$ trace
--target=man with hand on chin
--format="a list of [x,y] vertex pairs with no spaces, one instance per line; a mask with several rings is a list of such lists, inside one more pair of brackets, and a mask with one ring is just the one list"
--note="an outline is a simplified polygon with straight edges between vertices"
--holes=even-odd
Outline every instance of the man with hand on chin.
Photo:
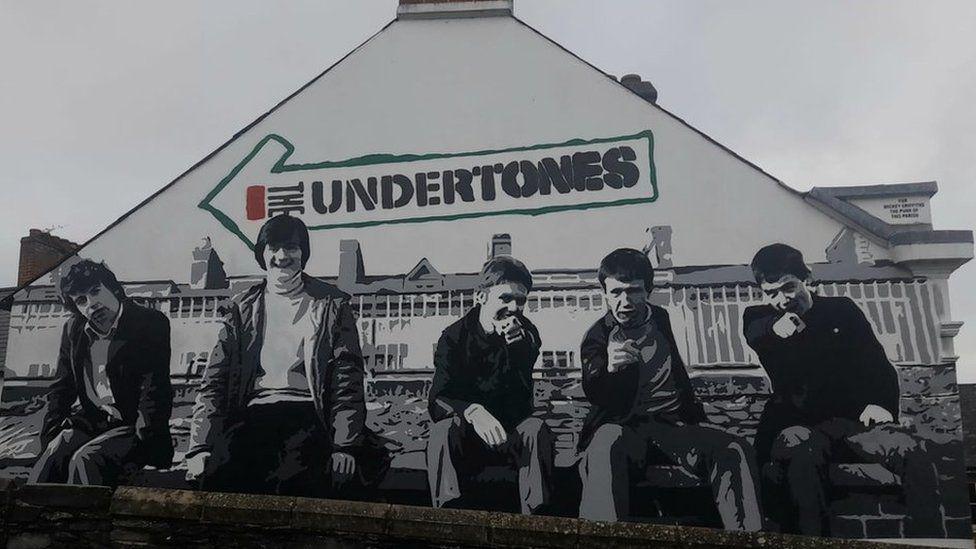
[[265,280],[236,297],[226,308],[218,341],[210,357],[195,404],[187,460],[187,479],[206,488],[295,495],[316,495],[368,483],[386,463],[381,455],[370,456],[370,432],[365,428],[364,369],[356,324],[345,293],[302,272],[310,256],[308,229],[300,219],[283,214],[270,218],[261,229],[253,252],[260,267],[268,272]]
[[460,498],[469,490],[468,481],[487,465],[505,465],[517,469],[522,513],[536,513],[549,502],[553,449],[553,436],[541,418],[533,418],[533,391],[532,370],[538,356],[541,342],[538,330],[523,314],[527,296],[532,288],[532,276],[523,263],[510,257],[497,257],[488,261],[481,271],[475,306],[459,320],[443,330],[434,354],[435,372],[429,394],[428,409],[433,422],[427,449],[428,480],[434,507],[465,505]]
[[579,464],[582,487],[580,518],[613,521],[630,518],[630,491],[635,480],[640,480],[655,457],[683,467],[710,483],[719,514],[725,529],[755,531],[763,525],[757,493],[757,471],[751,446],[743,439],[710,426],[700,425],[706,418],[701,405],[696,399],[674,338],[667,311],[649,302],[653,285],[654,269],[646,255],[637,250],[622,248],[612,252],[601,261],[598,276],[609,311],[588,330],[581,345],[584,393],[592,405],[580,435],[580,448],[584,449]]
[[800,251],[784,244],[772,244],[759,250],[750,264],[767,304],[747,308],[743,315],[744,335],[771,379],[773,393],[763,412],[755,439],[760,463],[770,463],[764,482],[766,508],[777,513],[770,517],[782,530],[817,536],[829,535],[829,496],[831,488],[826,470],[830,459],[879,462],[901,477],[908,511],[907,535],[944,537],[937,472],[930,457],[925,454],[923,442],[898,424],[899,390],[897,375],[864,314],[849,297],[821,297],[810,292],[810,272]]

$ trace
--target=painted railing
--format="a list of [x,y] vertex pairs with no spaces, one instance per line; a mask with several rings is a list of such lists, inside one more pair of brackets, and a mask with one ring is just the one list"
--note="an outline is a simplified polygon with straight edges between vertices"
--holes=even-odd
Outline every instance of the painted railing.
[[[726,366],[758,365],[758,359],[746,343],[742,333],[742,312],[749,306],[761,304],[764,300],[758,287],[747,285],[697,288],[693,287],[673,288],[667,292],[667,305],[682,354],[691,366],[703,368]],[[851,298],[864,313],[891,361],[896,364],[939,364],[941,353],[931,286],[920,280],[906,281],[825,283],[816,287],[814,292],[824,296],[843,296]]]
[[[747,307],[764,303],[760,288],[753,285],[734,284],[708,287],[675,286],[656,289],[653,300],[667,308],[682,356],[693,368],[745,367],[758,365],[758,359],[745,341],[742,328],[742,313]],[[823,283],[813,289],[822,296],[845,296],[852,299],[864,313],[891,361],[896,364],[939,364],[941,351],[931,286],[922,280]],[[437,294],[357,296],[352,304],[358,315],[364,346],[371,349],[396,349],[394,363],[387,359],[383,369],[411,369],[405,357],[416,347],[423,347],[427,355],[417,362],[429,365],[429,354],[438,334],[417,334],[417,320],[444,317],[438,324],[444,326],[466,313],[474,303],[471,292],[446,292]],[[576,353],[580,339],[590,323],[605,312],[602,296],[598,288],[568,290],[542,289],[529,296],[526,313],[532,318],[561,309],[577,321],[548,331],[572,331],[571,343],[548,348],[550,353]]]

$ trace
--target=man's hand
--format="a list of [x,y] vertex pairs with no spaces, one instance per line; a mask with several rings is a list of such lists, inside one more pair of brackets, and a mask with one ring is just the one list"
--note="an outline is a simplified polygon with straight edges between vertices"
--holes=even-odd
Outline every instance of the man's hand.
[[334,485],[340,486],[344,484],[355,474],[356,468],[356,462],[355,457],[350,454],[343,452],[333,452],[331,456],[331,461],[332,481]]
[[185,477],[186,481],[195,485],[199,483],[207,472],[207,466],[210,456],[210,452],[201,452],[194,455],[186,460],[187,470]]
[[480,404],[471,404],[464,412],[464,417],[474,429],[477,435],[491,448],[496,448],[507,442],[507,435],[504,428],[498,420]]
[[859,420],[864,426],[869,427],[875,424],[889,423],[894,421],[893,415],[884,408],[880,406],[872,404],[868,404],[864,409],[860,415]]
[[522,339],[525,335],[522,324],[515,315],[504,318],[496,324],[496,331],[505,338],[506,344],[511,344]]
[[641,354],[635,343],[631,340],[627,340],[621,345],[615,345],[611,344],[608,348],[608,373],[615,373],[629,365],[639,363],[641,359]]
[[773,330],[776,335],[781,338],[787,338],[801,331],[806,326],[796,313],[785,313],[778,321],[773,324]]

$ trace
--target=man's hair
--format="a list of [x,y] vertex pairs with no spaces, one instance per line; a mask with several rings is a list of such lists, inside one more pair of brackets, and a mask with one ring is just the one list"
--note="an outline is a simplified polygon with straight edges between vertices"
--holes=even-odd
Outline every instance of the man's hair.
[[285,214],[281,214],[270,218],[260,229],[254,249],[254,254],[258,264],[263,270],[267,270],[263,253],[269,244],[279,245],[296,239],[302,251],[302,269],[307,263],[310,256],[309,233],[307,227],[301,219]]
[[602,288],[606,290],[605,279],[612,278],[623,281],[642,281],[646,290],[651,290],[653,286],[654,270],[649,258],[643,253],[635,249],[627,248],[621,248],[615,250],[603,258],[600,264],[598,272],[598,279]]
[[63,304],[68,311],[76,316],[81,314],[71,298],[72,295],[79,295],[101,284],[105,286],[120,302],[125,300],[126,296],[123,288],[112,271],[102,262],[97,262],[87,259],[83,259],[70,267],[65,275],[59,281],[59,293]]
[[775,282],[787,275],[792,275],[801,280],[806,280],[812,273],[805,263],[801,252],[793,247],[780,243],[776,243],[761,248],[755,255],[750,264],[755,278],[758,283],[769,282]]
[[499,256],[489,260],[484,264],[479,277],[478,290],[484,291],[493,286],[505,283],[516,283],[525,286],[527,292],[532,290],[532,276],[528,268],[520,261],[509,256]]

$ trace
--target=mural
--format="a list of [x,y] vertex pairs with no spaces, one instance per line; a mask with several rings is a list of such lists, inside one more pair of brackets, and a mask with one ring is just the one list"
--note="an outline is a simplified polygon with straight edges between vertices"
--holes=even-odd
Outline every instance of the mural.
[[[279,135],[266,135],[216,183],[191,196],[202,243],[180,252],[190,261],[189,282],[131,278],[123,257],[81,255],[7,300],[11,313],[0,422],[1,474],[34,482],[150,485],[208,490],[358,499],[627,521],[647,521],[849,537],[969,537],[954,369],[943,360],[939,326],[940,290],[927,280],[882,260],[864,259],[865,242],[840,225],[835,240],[821,243],[827,262],[804,259],[810,248],[779,243],[775,234],[733,264],[677,264],[681,228],[636,221],[643,231],[622,231],[597,264],[580,265],[575,250],[562,250],[563,264],[533,269],[534,255],[514,253],[520,235],[536,235],[539,218],[588,214],[602,219],[647,214],[668,188],[659,189],[652,131],[627,136],[458,154],[362,156],[343,162],[286,163],[296,148]],[[488,243],[484,261],[463,272],[441,273],[430,258],[445,254],[434,240],[409,242],[420,262],[403,275],[367,274],[359,240],[332,237],[330,230],[384,230],[394,240],[398,225],[433,223],[428,235],[463,230],[473,247]],[[337,274],[308,271],[327,244],[339,244]],[[251,265],[223,262],[214,243]]]

